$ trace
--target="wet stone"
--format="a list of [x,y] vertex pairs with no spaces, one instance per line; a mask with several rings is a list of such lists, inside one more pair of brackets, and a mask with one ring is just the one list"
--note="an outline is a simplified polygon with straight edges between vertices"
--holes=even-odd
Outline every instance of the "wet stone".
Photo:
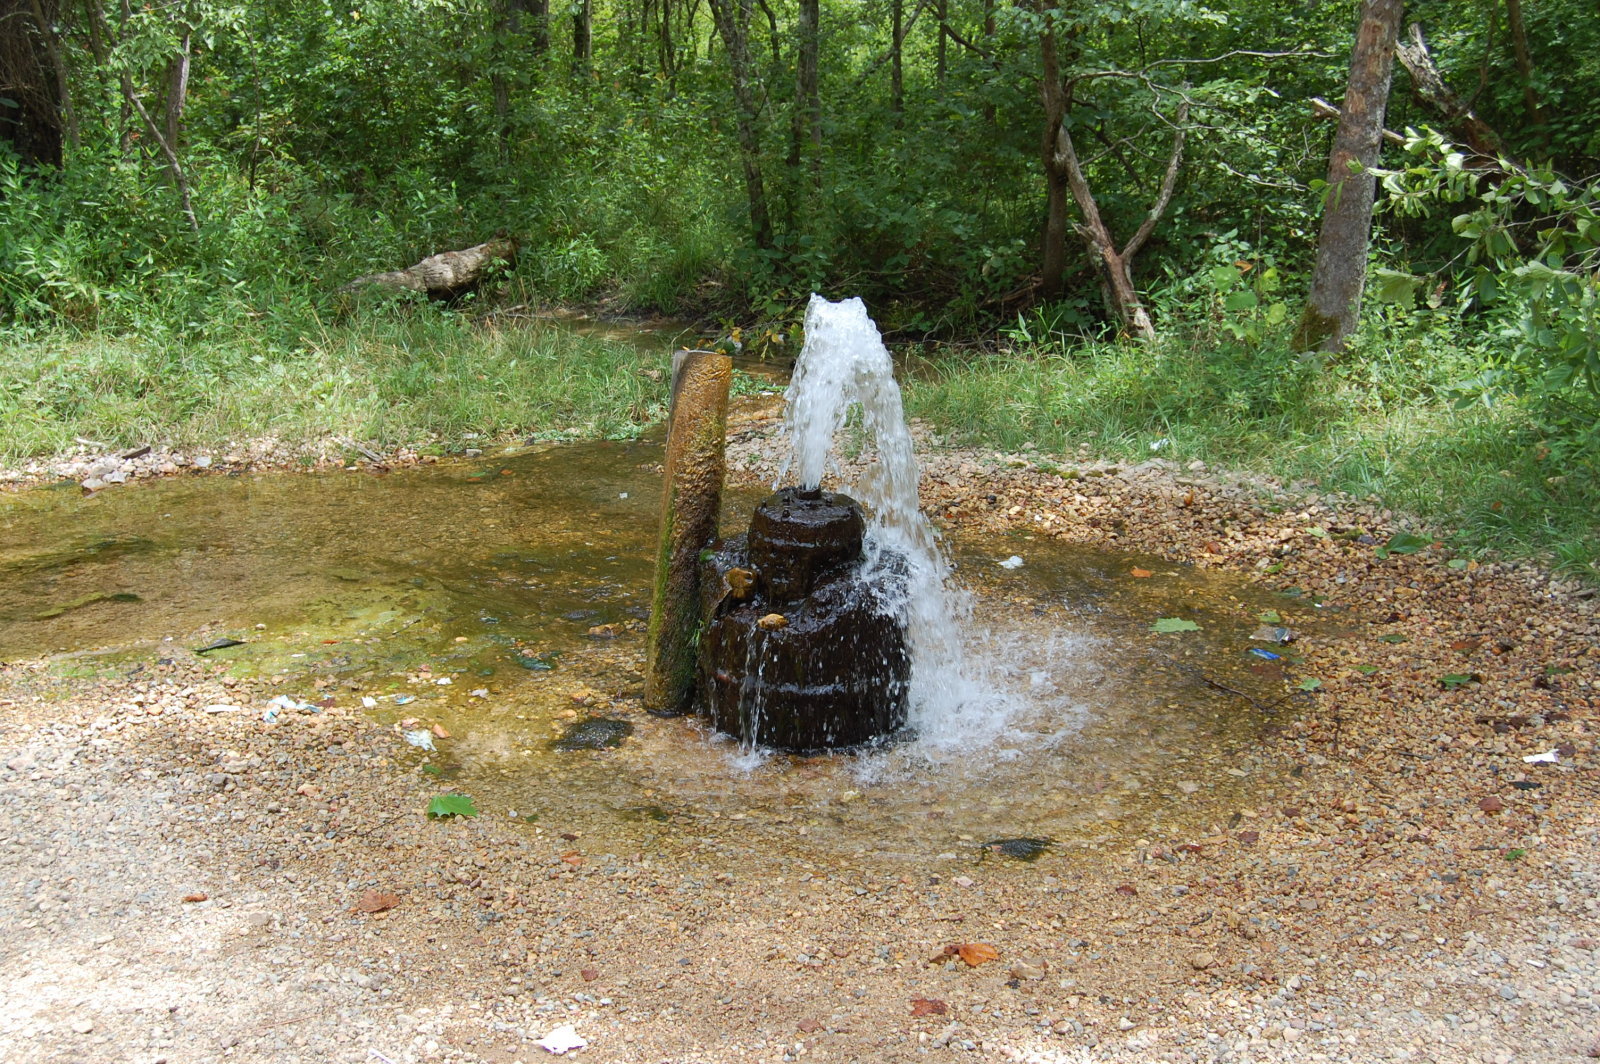
[[617,747],[633,732],[633,725],[625,721],[609,718],[589,718],[574,723],[558,738],[551,742],[551,748],[557,751],[566,752],[585,750],[597,750]]
[[982,848],[988,853],[1003,857],[1029,862],[1033,861],[1046,852],[1051,844],[1049,839],[1029,837],[1016,837],[992,840],[982,844]]

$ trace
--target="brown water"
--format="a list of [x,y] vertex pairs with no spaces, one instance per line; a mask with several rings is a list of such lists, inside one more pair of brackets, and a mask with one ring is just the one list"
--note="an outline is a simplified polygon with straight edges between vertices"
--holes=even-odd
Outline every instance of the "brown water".
[[[692,719],[658,721],[637,712],[658,495],[660,448],[652,443],[583,443],[393,472],[191,477],[125,486],[92,495],[45,490],[0,497],[0,658],[48,655],[65,675],[134,670],[162,659],[181,659],[222,636],[242,643],[206,656],[238,673],[286,677],[274,690],[308,701],[329,693],[410,731],[438,722],[450,733],[430,752],[396,743],[402,757],[477,797],[487,814],[526,817],[593,837],[585,845],[647,848],[662,835],[713,834],[734,850],[856,855],[898,864],[948,861],[998,837],[1041,836],[1066,849],[1188,837],[1212,829],[1278,768],[1255,753],[1260,737],[1294,712],[1277,670],[1248,652],[1261,610],[1286,607],[1231,580],[1155,560],[1087,551],[1024,538],[954,542],[959,581],[976,594],[974,651],[989,662],[988,683],[1009,695],[1003,710],[951,743],[931,735],[865,753],[817,758],[748,757]],[[625,718],[634,731],[616,750],[560,752],[549,745],[566,727],[591,715]],[[1203,630],[1158,636],[1149,629],[1156,617],[1192,617]],[[755,496],[744,494],[728,508],[747,515]],[[1026,559],[1016,570],[996,564],[1013,553]]]

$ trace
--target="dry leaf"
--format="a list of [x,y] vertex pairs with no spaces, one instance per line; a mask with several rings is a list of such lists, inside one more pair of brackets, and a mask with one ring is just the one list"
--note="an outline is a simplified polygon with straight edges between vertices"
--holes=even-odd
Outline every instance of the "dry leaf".
[[367,890],[361,895],[356,904],[355,911],[363,913],[378,913],[386,911],[399,905],[401,900],[397,895],[373,890]]
[[1129,570],[1132,577],[1141,579],[1150,577],[1154,574],[1152,571],[1136,567]]
[[183,902],[188,903],[196,903],[208,901],[208,895],[204,893],[192,893],[184,896]]
[[446,739],[450,738],[450,732],[442,725],[436,723],[432,725],[431,731],[434,736],[441,739]]
[[916,1017],[935,1015],[946,1015],[949,1007],[945,1001],[936,999],[912,998],[911,1003],[911,1016]]
[[566,863],[575,867],[583,864],[584,858],[580,852],[574,850],[563,854],[560,859]]
[[821,1022],[812,1018],[807,1018],[798,1022],[797,1027],[800,1032],[805,1033],[813,1033],[818,1030],[823,1026]]
[[597,969],[590,968],[586,968],[581,970],[580,974],[584,981],[589,982],[593,982],[599,978],[599,973]]
[[983,943],[968,943],[957,946],[957,952],[960,957],[968,966],[975,967],[987,962],[999,959],[999,951],[991,945]]

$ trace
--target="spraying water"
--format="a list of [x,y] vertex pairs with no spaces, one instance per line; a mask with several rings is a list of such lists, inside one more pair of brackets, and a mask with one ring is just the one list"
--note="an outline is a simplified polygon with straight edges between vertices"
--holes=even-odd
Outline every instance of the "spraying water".
[[846,480],[834,443],[854,412],[858,410],[863,448],[854,463],[861,472],[843,489],[862,503],[868,514],[866,545],[868,573],[876,566],[903,565],[910,571],[903,600],[886,604],[903,615],[912,662],[909,718],[922,754],[936,758],[947,752],[987,745],[1006,729],[1013,705],[984,660],[968,653],[962,630],[970,629],[971,597],[953,585],[936,533],[918,506],[918,469],[889,352],[859,297],[835,303],[813,294],[805,318],[805,340],[788,391],[783,435],[790,450],[780,468],[779,483],[791,472],[803,488],[817,488],[828,474]]

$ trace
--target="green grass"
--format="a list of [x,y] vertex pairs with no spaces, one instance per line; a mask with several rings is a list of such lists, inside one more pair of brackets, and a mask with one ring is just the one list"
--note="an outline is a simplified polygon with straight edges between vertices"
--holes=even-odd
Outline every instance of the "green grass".
[[0,457],[6,461],[68,449],[78,436],[116,447],[149,443],[188,446],[267,436],[298,444],[338,437],[390,446],[458,439],[465,433],[622,437],[635,435],[664,416],[666,383],[642,371],[667,368],[665,351],[654,368],[637,347],[542,326],[496,329],[426,306],[324,327],[314,322],[287,336],[247,330],[226,341],[170,336],[159,339],[59,332],[0,343]]
[[[1522,400],[1455,410],[1453,389],[1482,359],[1434,338],[1386,334],[1328,368],[1305,362],[1271,341],[1253,344],[1175,329],[1154,345],[1037,343],[991,353],[947,352],[923,360],[906,384],[907,407],[950,442],[1015,451],[1030,443],[1069,467],[1079,454],[1135,462],[1153,457],[1223,466],[1381,501],[1453,536],[1461,550],[1533,559],[1600,580],[1600,456],[1576,434],[1544,431],[1549,412]],[[0,462],[61,452],[81,436],[117,449],[145,443],[194,448],[265,436],[311,445],[337,437],[384,447],[460,443],[469,432],[487,436],[628,437],[665,417],[667,354],[541,325],[490,326],[429,305],[371,308],[333,325],[287,315],[227,330],[133,336],[57,331],[0,339]]]
[[1129,344],[1037,345],[990,355],[935,356],[927,371],[907,385],[907,408],[951,442],[1016,450],[1030,443],[1070,467],[1077,452],[1135,462],[1158,456],[1184,464],[1196,460],[1363,497],[1376,496],[1386,505],[1452,534],[1465,551],[1534,559],[1589,580],[1600,579],[1600,476],[1596,452],[1541,429],[1541,410],[1513,399],[1491,407],[1454,408],[1450,388],[1459,367],[1446,357],[1427,360],[1395,358],[1391,352],[1355,352],[1329,368],[1300,360],[1279,347],[1217,343],[1176,335],[1146,347]]

